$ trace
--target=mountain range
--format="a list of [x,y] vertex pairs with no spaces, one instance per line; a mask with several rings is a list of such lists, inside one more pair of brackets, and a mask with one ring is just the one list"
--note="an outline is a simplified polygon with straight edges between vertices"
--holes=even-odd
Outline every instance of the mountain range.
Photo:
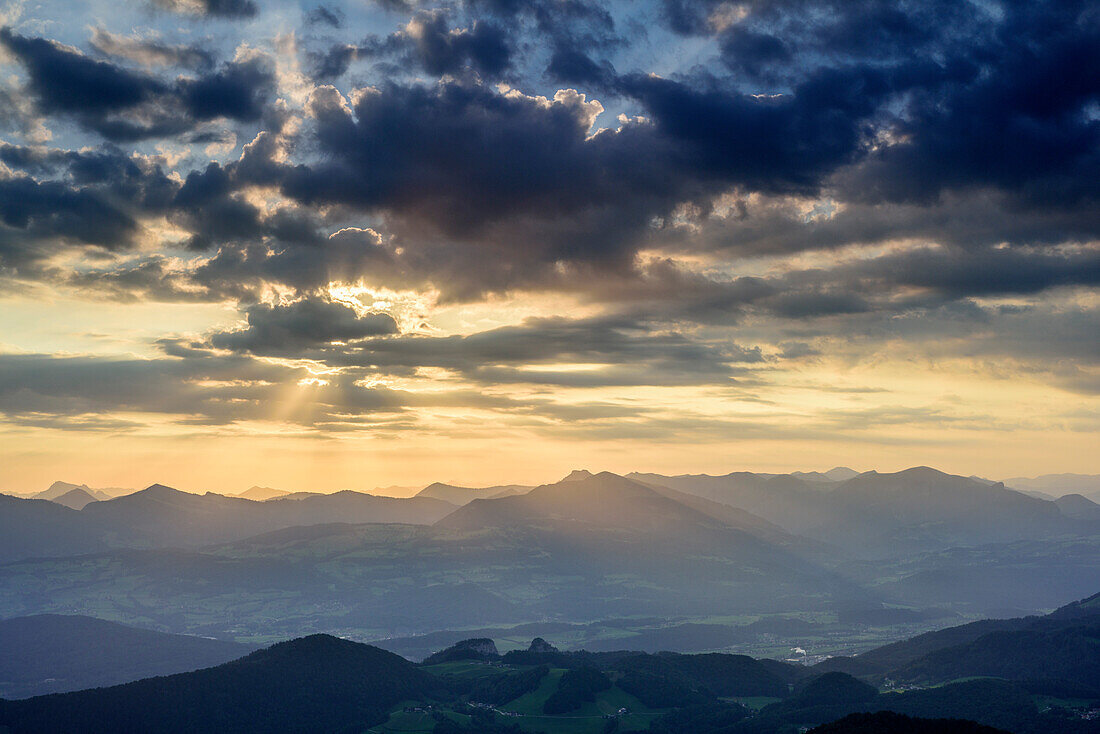
[[427,486],[414,496],[438,499],[457,506],[465,505],[476,499],[492,499],[525,493],[531,490],[532,486],[520,485],[503,485],[480,488],[463,487],[436,482]]
[[[649,654],[622,649],[613,652],[561,651],[540,638],[501,655],[493,639],[465,639],[418,665],[375,647],[320,633],[278,644],[211,667],[111,686],[19,700],[0,700],[0,727],[13,734],[212,731],[257,734],[269,732],[399,731],[441,734],[558,731],[583,733],[645,731],[661,734],[775,734],[810,730],[827,734],[1095,734],[1099,731],[1100,661],[1100,593],[1041,616],[967,624],[906,640],[851,658],[835,658],[811,667],[733,654]],[[3,625],[25,625],[19,645],[46,650],[43,657],[70,679],[84,672],[85,659],[59,654],[53,635],[90,649],[83,637],[100,631],[106,648],[113,641],[144,641],[145,650],[131,650],[146,659],[179,658],[181,639],[77,617],[13,619]]]
[[1091,475],[1067,473],[1049,474],[1034,477],[1016,477],[1005,479],[1004,483],[1010,487],[1021,490],[1040,492],[1050,497],[1054,498],[1069,494],[1081,494],[1096,502],[1100,502],[1100,475],[1095,474]]
[[599,650],[624,636],[649,649],[707,650],[735,644],[780,645],[826,634],[873,641],[941,626],[952,619],[1017,614],[1052,608],[1100,585],[1100,525],[1088,500],[1069,497],[1057,502],[1031,497],[996,483],[919,468],[891,474],[840,469],[813,475],[628,475],[576,471],[561,481],[532,488],[512,484],[481,489],[435,484],[408,498],[380,497],[359,492],[270,494],[279,490],[252,488],[255,499],[183,492],[161,485],[120,497],[86,503],[81,511],[43,500],[0,497],[0,609],[7,615],[80,613],[150,624],[170,632],[267,640],[330,630],[368,640],[409,639],[443,630],[558,624]]
[[330,494],[311,494],[296,500],[283,497],[259,501],[210,493],[197,495],[157,484],[121,497],[83,503],[79,508],[66,508],[57,502],[80,489],[56,496],[53,502],[0,495],[0,527],[10,532],[0,543],[0,562],[45,555],[68,555],[100,551],[108,548],[193,547],[239,539],[284,528],[334,522],[366,522],[430,524],[452,512],[456,506],[429,497],[400,499],[347,491]]
[[951,547],[1093,532],[1094,526],[1076,513],[1068,516],[1055,502],[1025,495],[999,484],[950,475],[925,467],[919,467],[892,474],[867,472],[846,480],[828,483],[803,481],[791,475],[764,476],[740,472],[723,476],[632,474],[627,476],[651,485],[668,487],[747,510],[794,533],[825,541],[859,557],[874,558]]

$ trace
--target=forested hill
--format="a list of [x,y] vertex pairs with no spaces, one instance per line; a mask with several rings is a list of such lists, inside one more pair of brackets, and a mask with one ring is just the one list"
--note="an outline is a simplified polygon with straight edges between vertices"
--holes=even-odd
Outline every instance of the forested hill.
[[439,680],[396,655],[370,646],[323,635],[316,635],[275,645],[232,662],[199,671],[144,680],[114,687],[45,696],[19,701],[0,701],[0,723],[17,733],[49,733],[120,734],[124,732],[256,734],[359,731],[386,720],[388,709],[406,699],[423,699],[439,692]]
[[[325,635],[315,635],[276,645],[213,668],[110,687],[0,703],[0,730],[16,734],[55,732],[85,734],[217,731],[244,734],[284,732],[407,732],[411,734],[498,734],[649,732],[657,734],[788,734],[820,727],[819,734],[996,734],[1100,734],[1100,690],[1089,688],[1084,673],[1091,664],[1072,655],[1061,661],[1059,650],[1050,645],[1035,648],[1036,664],[1076,672],[1078,679],[1012,680],[988,676],[900,686],[878,674],[861,676],[738,655],[562,651],[538,638],[527,648],[501,654],[493,639],[477,638],[463,641],[417,665],[378,648]],[[1057,634],[1093,619],[1074,614],[1093,607],[1089,600],[1049,617],[1032,619],[1026,632]],[[967,658],[951,651],[958,665]]]

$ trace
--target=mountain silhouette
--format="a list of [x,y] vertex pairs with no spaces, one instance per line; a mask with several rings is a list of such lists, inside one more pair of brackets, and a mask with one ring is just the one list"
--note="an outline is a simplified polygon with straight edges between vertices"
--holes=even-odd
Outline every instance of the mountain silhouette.
[[69,556],[99,551],[107,548],[102,527],[97,522],[90,522],[83,513],[47,500],[18,498],[0,494],[0,563],[24,558],[56,556]]
[[947,474],[927,467],[917,467],[895,473],[868,472],[836,483],[809,482],[790,475],[767,477],[741,472],[718,477],[695,475],[664,477],[657,475],[631,475],[652,485],[662,485],[742,508],[791,532],[831,543],[859,556],[875,557],[950,547],[1089,532],[1091,528],[1081,519],[1067,517],[1054,502],[1035,498],[997,484]]
[[257,501],[263,501],[289,495],[290,493],[284,490],[275,489],[256,485],[251,487],[247,490],[236,495],[237,497]]
[[110,734],[128,732],[158,732],[180,734],[198,731],[259,734],[267,733],[361,731],[385,720],[387,710],[402,700],[424,698],[437,688],[436,680],[399,656],[374,647],[325,635],[315,635],[278,644],[216,667],[105,688],[13,701],[0,701],[0,722],[16,734],[55,732],[79,732],[83,734]]
[[70,508],[76,510],[81,510],[88,504],[98,500],[88,490],[82,487],[78,487],[50,500],[56,503]]
[[530,490],[530,486],[518,485],[503,485],[480,488],[463,487],[436,482],[427,486],[415,495],[417,497],[441,500],[457,506],[465,505],[476,499],[493,499],[501,497],[524,493]]
[[1072,518],[1090,521],[1100,521],[1100,504],[1091,500],[1080,494],[1068,494],[1056,499],[1055,503],[1065,516]]
[[392,522],[428,524],[441,518],[454,509],[453,505],[428,498],[390,498],[349,491],[313,495],[295,500],[276,497],[262,502],[210,493],[196,495],[156,484],[138,492],[88,506],[82,513],[115,530],[121,538],[131,537],[133,546],[192,546],[229,541],[288,527],[336,522]]

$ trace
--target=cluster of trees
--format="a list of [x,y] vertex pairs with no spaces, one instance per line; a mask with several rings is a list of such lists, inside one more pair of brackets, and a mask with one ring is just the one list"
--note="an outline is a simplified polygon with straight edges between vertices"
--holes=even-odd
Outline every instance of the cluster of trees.
[[527,670],[479,680],[469,692],[470,700],[496,705],[502,705],[536,689],[542,680],[549,672],[549,666],[542,665]]
[[612,683],[608,676],[596,668],[586,666],[567,671],[562,676],[559,682],[558,689],[544,702],[543,711],[550,716],[574,711],[585,703],[594,702],[597,693],[611,688]]

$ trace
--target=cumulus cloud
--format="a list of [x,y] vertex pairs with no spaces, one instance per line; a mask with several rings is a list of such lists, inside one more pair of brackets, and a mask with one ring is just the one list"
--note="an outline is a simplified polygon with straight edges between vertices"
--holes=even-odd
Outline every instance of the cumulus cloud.
[[219,68],[195,77],[181,77],[169,80],[93,58],[79,51],[48,39],[22,36],[9,28],[0,30],[0,44],[20,61],[28,75],[28,90],[42,113],[70,115],[83,126],[112,141],[123,142],[174,135],[192,129],[202,122],[222,118],[243,122],[258,122],[274,87],[274,74],[268,59],[257,57],[223,63]]
[[[170,0],[157,5],[195,18],[248,20],[231,26],[245,40],[230,48],[217,25],[146,13],[154,29],[96,20],[85,50],[61,42],[30,21],[0,30],[6,70],[0,148],[0,276],[7,284],[44,284],[85,297],[236,304],[240,326],[165,339],[155,360],[4,358],[5,383],[29,386],[0,392],[0,410],[30,424],[59,420],[109,430],[111,411],[144,411],[215,423],[256,418],[291,385],[317,376],[271,362],[302,359],[326,371],[328,385],[312,384],[316,412],[289,412],[302,425],[335,426],[376,413],[462,405],[548,421],[623,416],[640,437],[669,429],[647,407],[514,398],[514,391],[653,387],[740,391],[830,360],[870,361],[915,345],[946,360],[972,360],[1084,395],[1097,389],[1094,292],[1100,278],[1100,16],[1084,1],[982,5],[901,0],[672,0],[610,5],[582,0],[489,0],[312,5],[293,44],[272,39],[259,3],[248,0]],[[584,313],[525,310],[487,322],[448,315],[443,334],[431,311],[554,298]],[[427,305],[403,334],[384,299],[367,307],[333,296],[344,288],[409,293]],[[381,384],[435,379],[462,384],[437,401]],[[91,384],[114,369],[134,382],[135,398],[106,385]],[[699,417],[699,431],[728,429]]]
[[393,317],[385,313],[372,313],[360,315],[349,305],[322,299],[305,299],[285,305],[255,305],[246,309],[247,326],[242,330],[214,335],[211,342],[217,348],[261,354],[293,354],[299,351],[333,342],[355,341],[369,337],[396,333],[398,329]]
[[509,69],[512,53],[510,38],[499,24],[492,20],[475,20],[467,27],[452,27],[452,22],[446,12],[437,9],[417,12],[404,27],[384,38],[372,36],[357,44],[339,43],[314,56],[314,75],[321,80],[331,80],[344,74],[355,60],[371,60],[392,69],[414,67],[436,77],[447,75],[462,75],[469,72],[488,79],[499,78]]

